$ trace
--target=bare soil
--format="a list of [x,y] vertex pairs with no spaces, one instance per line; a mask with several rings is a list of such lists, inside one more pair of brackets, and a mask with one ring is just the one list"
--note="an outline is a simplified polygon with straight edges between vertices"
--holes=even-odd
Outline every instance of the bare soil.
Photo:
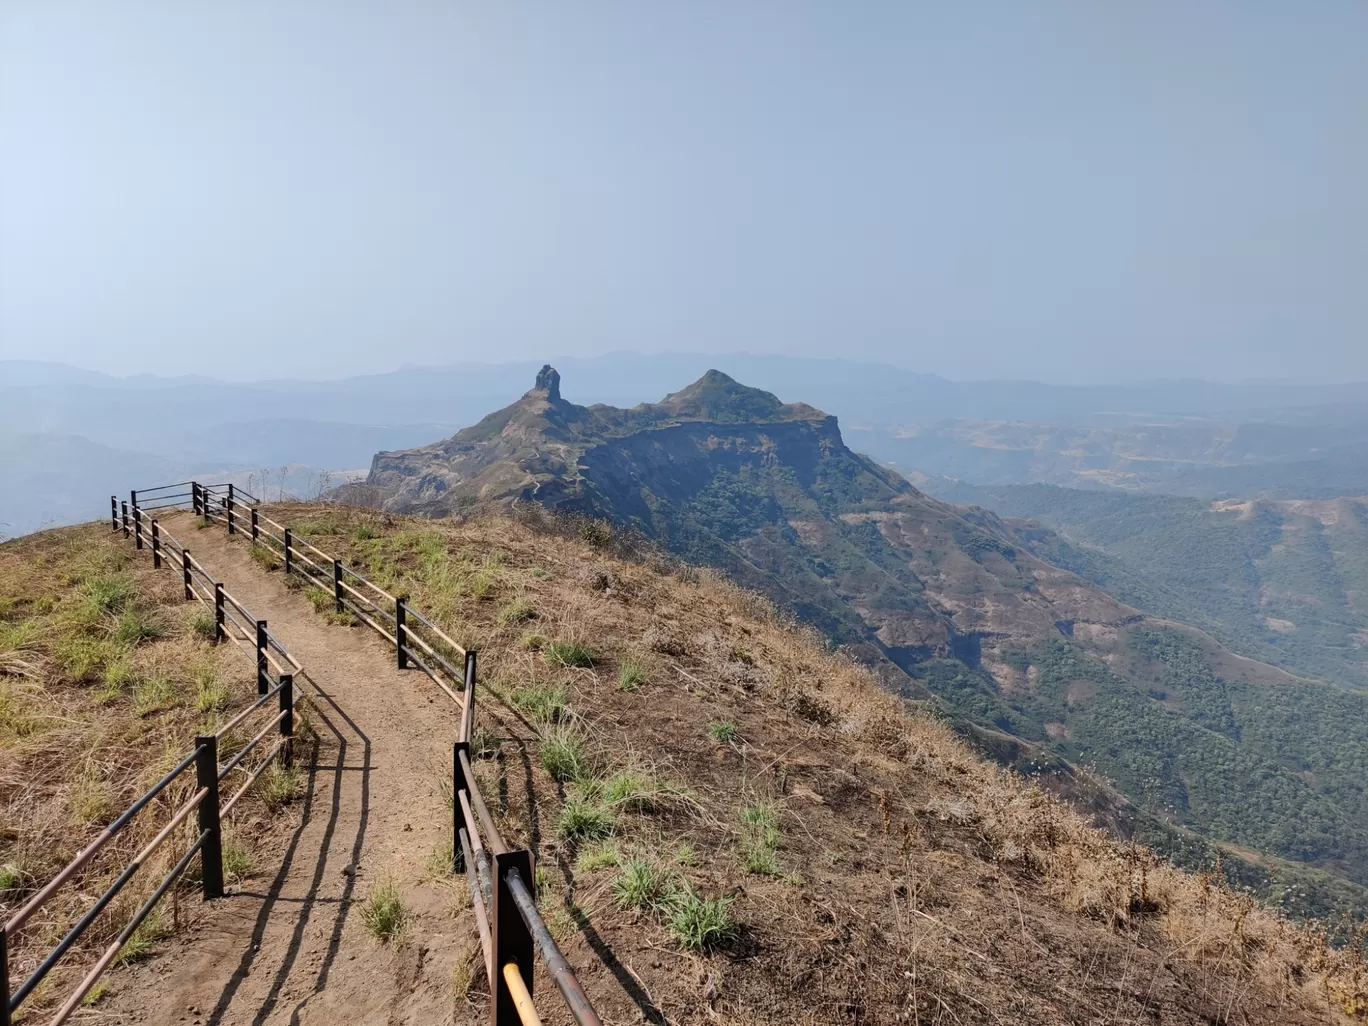
[[[454,705],[420,674],[400,672],[380,640],[346,627],[328,625],[314,613],[307,599],[251,564],[247,546],[216,529],[197,530],[189,515],[167,519],[167,525],[236,598],[259,616],[305,667],[315,699],[307,716],[318,738],[299,747],[298,762],[307,769],[306,794],[284,812],[290,824],[249,823],[244,831],[263,847],[254,852],[257,871],[203,911],[153,958],[129,971],[112,975],[111,993],[98,1007],[111,1020],[154,1024],[425,1023],[452,1022],[452,969],[478,946],[473,919],[435,863],[451,828],[439,778],[457,728]],[[359,903],[383,875],[397,880],[412,914],[405,941],[397,945],[379,945],[362,922]]]

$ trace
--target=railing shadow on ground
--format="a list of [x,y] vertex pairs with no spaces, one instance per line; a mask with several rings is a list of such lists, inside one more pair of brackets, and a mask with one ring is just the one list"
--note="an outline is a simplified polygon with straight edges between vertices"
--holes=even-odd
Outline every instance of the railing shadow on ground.
[[[602,1026],[599,1018],[537,908],[535,898],[534,849],[509,849],[488,809],[470,763],[475,714],[476,653],[459,644],[400,595],[392,594],[262,511],[258,500],[233,486],[206,486],[190,481],[190,502],[194,513],[280,558],[285,577],[293,575],[328,596],[338,614],[349,613],[394,646],[397,670],[420,669],[461,709],[461,728],[452,749],[453,871],[466,875],[490,984],[491,1022],[496,1026],[537,1026],[540,1022],[531,993],[534,962],[540,957],[571,1015],[580,1026]],[[139,544],[143,526],[135,492],[132,497]],[[120,512],[111,498],[111,522],[117,526]]]
[[[236,970],[223,989],[207,1019],[209,1026],[224,1024],[236,994],[255,963],[271,915],[281,901],[300,905],[289,943],[266,996],[251,1021],[253,1026],[261,1026],[279,1003],[279,996],[298,960],[306,930],[321,899],[317,895],[324,880],[332,844],[341,816],[342,795],[350,774],[360,769],[360,814],[348,864],[354,871],[348,874],[340,898],[326,901],[337,906],[324,957],[309,993],[291,1011],[291,1023],[298,1023],[301,1008],[325,987],[340,947],[341,936],[350,910],[356,878],[354,868],[360,860],[369,818],[371,740],[331,696],[309,677],[314,697],[312,708],[334,738],[334,758],[326,764],[319,761],[323,746],[315,728],[304,808],[279,869],[265,895],[239,890],[227,900],[261,898],[262,902],[252,932],[250,946],[244,950]],[[332,793],[328,815],[308,890],[303,898],[282,898],[282,891],[300,853],[300,844],[314,817],[319,776],[330,773],[332,777]],[[361,767],[348,766],[349,732],[361,746]],[[344,723],[346,732],[333,722],[328,710]]]

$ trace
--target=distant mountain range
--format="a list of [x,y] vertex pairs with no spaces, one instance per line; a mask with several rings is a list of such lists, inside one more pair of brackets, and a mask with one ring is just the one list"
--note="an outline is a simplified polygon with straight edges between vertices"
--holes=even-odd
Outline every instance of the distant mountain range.
[[[1368,754],[1368,694],[1321,683],[1233,653],[1201,629],[1112,595],[1062,558],[1078,549],[1038,525],[938,501],[844,443],[836,418],[803,403],[788,403],[714,370],[657,402],[627,408],[569,403],[560,393],[559,376],[547,366],[523,397],[440,443],[376,455],[364,487],[342,490],[394,511],[442,516],[483,503],[529,501],[612,520],[656,540],[687,560],[718,566],[742,583],[762,591],[881,673],[890,687],[914,701],[934,703],[996,757],[1078,796],[1087,792],[1102,817],[1191,863],[1209,856],[1212,841],[1288,859],[1307,908],[1368,907],[1368,796],[1360,786]],[[1082,767],[1095,767],[1109,783],[1098,792]],[[1269,866],[1250,861],[1246,869],[1256,883]]]
[[[719,366],[786,398],[802,398],[841,417],[856,448],[909,474],[949,475],[976,484],[1052,483],[1167,491],[1189,495],[1317,497],[1359,493],[1368,465],[1368,432],[1363,418],[1368,384],[1321,386],[1160,381],[1127,386],[1072,387],[1008,381],[957,382],[884,365],[738,354],[725,357]],[[234,384],[200,377],[114,376],[53,363],[0,360],[0,446],[6,450],[0,488],[0,530],[15,534],[100,513],[78,497],[91,451],[119,480],[139,480],[158,459],[176,467],[172,474],[255,474],[292,465],[307,479],[365,467],[376,451],[409,448],[449,435],[520,393],[537,370],[533,362],[402,368],[391,373],[321,381],[273,380]],[[681,382],[698,378],[717,357],[626,354],[558,362],[575,383],[579,401],[627,407],[657,398]],[[29,436],[66,436],[67,442],[35,444]],[[1233,437],[1249,443],[1238,453],[1227,444]],[[1166,456],[1150,452],[1159,437]]]

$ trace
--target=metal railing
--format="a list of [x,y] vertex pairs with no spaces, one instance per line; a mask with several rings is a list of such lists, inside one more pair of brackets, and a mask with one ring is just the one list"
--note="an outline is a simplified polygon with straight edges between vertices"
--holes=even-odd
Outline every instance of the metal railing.
[[[0,927],[0,1026],[10,1026],[14,1014],[158,850],[194,812],[198,834],[49,1020],[49,1026],[59,1026],[70,1017],[145,919],[187,870],[196,854],[200,854],[202,894],[206,900],[223,896],[222,823],[265,770],[279,758],[288,765],[294,736],[295,676],[304,670],[260,621],[223,589],[181,543],[146,514],[137,492],[131,494],[133,508],[111,497],[112,530],[135,534],[139,550],[149,537],[155,568],[166,562],[179,564],[187,601],[197,599],[215,611],[214,641],[234,640],[257,664],[258,698],[211,735],[197,736],[191,751],[88,844],[61,870]],[[12,993],[10,989],[11,949],[32,917],[140,814],[154,799],[194,768],[193,795],[176,809],[171,818],[135,856]],[[219,744],[230,732],[267,706],[274,697],[277,711],[237,752],[220,765]],[[235,770],[246,774],[245,782],[220,806],[220,786]],[[251,771],[244,766],[246,759],[263,744],[274,729],[279,736]],[[166,488],[140,494],[165,494]],[[168,508],[155,500],[152,508]],[[254,642],[254,652],[242,640]]]
[[490,986],[490,1021],[493,1026],[540,1026],[533,999],[533,969],[538,953],[574,1019],[581,1026],[602,1026],[577,977],[546,925],[535,903],[534,852],[508,848],[480,792],[471,764],[471,743],[475,722],[476,653],[461,646],[401,596],[393,595],[332,555],[294,534],[293,529],[262,512],[252,498],[234,487],[191,484],[192,509],[197,514],[263,546],[281,558],[284,571],[331,595],[337,611],[350,613],[394,646],[397,669],[419,668],[461,708],[460,727],[452,752],[454,870],[466,875]]

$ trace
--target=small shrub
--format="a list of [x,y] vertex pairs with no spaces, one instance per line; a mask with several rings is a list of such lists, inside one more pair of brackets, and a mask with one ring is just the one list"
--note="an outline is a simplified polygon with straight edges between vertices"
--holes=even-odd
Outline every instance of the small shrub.
[[161,638],[165,633],[165,628],[154,616],[136,607],[131,606],[124,609],[112,634],[114,640],[121,645],[135,646],[144,642]]
[[742,830],[740,848],[746,871],[760,875],[777,876],[780,872],[777,856],[777,848],[780,838],[778,806],[771,801],[762,800],[742,809],[739,816]]
[[363,923],[379,943],[393,942],[402,937],[409,920],[409,912],[404,903],[400,889],[393,877],[387,875],[376,881],[362,906],[361,913]]
[[10,891],[17,891],[26,884],[27,875],[18,864],[11,862],[6,863],[0,863],[0,894]]
[[207,610],[202,610],[191,617],[190,626],[193,633],[204,641],[213,642],[217,637],[217,624],[214,614]]
[[636,855],[622,863],[619,871],[612,881],[612,891],[619,907],[647,910],[659,907],[669,893],[673,875],[668,871],[658,868],[642,855]]
[[134,689],[134,711],[140,718],[165,709],[173,705],[173,686],[169,679],[161,675],[154,675],[140,682]]
[[611,806],[628,808],[641,812],[651,811],[655,808],[657,799],[665,790],[658,783],[645,774],[633,769],[625,769],[615,773],[602,784],[603,800]]
[[274,551],[266,545],[255,541],[250,548],[250,558],[264,571],[270,572],[280,568],[282,564]]
[[720,743],[727,743],[739,738],[739,733],[737,726],[734,722],[725,720],[716,720],[709,723],[707,730],[709,737]]
[[551,727],[543,733],[539,748],[542,765],[553,778],[562,782],[588,778],[592,771],[583,736],[572,724],[563,723]]
[[352,534],[352,538],[356,541],[365,541],[377,539],[381,537],[380,533],[374,526],[367,524],[362,524],[355,529]]
[[156,906],[136,929],[119,952],[115,964],[122,965],[135,963],[142,960],[152,954],[157,943],[172,934],[171,924],[167,921],[163,906]]
[[301,782],[301,773],[298,767],[293,765],[286,766],[277,761],[272,763],[258,780],[257,790],[266,806],[274,811],[298,796]]
[[732,899],[728,897],[704,898],[697,890],[686,884],[671,895],[667,904],[668,913],[667,928],[677,943],[687,950],[707,950],[725,945],[735,938],[736,928],[730,918],[729,909]]
[[541,651],[547,645],[548,641],[543,635],[533,632],[527,632],[519,639],[519,647],[527,651]]
[[540,567],[535,566],[528,569],[528,575],[539,580],[549,580],[552,576],[550,572]]
[[551,724],[559,722],[564,719],[568,711],[566,688],[562,686],[536,685],[516,689],[508,696],[511,704],[537,722],[543,724]]
[[698,865],[700,860],[696,850],[692,843],[685,841],[678,846],[674,854],[674,860],[680,867],[694,867]]
[[634,659],[627,659],[620,666],[618,676],[618,689],[625,691],[634,691],[647,682],[647,673],[645,665],[641,661]]
[[233,834],[224,834],[222,841],[222,865],[225,878],[239,882],[250,876],[256,865],[251,851],[239,843]]
[[503,625],[514,625],[526,622],[536,617],[536,610],[532,603],[524,598],[519,598],[503,606],[499,611],[497,617],[499,623]]
[[95,578],[87,583],[84,590],[86,599],[95,612],[105,614],[120,613],[135,595],[135,587],[131,579],[118,573]]
[[92,683],[99,679],[108,661],[122,654],[108,639],[79,636],[70,636],[61,640],[57,645],[54,653],[65,676],[73,683]]
[[481,725],[473,728],[470,743],[470,753],[472,759],[479,759],[493,755],[499,751],[501,740],[498,734],[490,728]]
[[581,847],[575,861],[576,872],[585,873],[616,866],[621,859],[621,853],[616,840],[607,837]]
[[570,839],[587,840],[607,837],[612,833],[615,825],[613,815],[600,804],[589,799],[581,797],[571,797],[566,802],[557,820],[557,830],[563,836]]
[[105,664],[102,676],[104,687],[99,696],[101,702],[113,701],[122,693],[136,684],[137,676],[132,661],[127,654],[122,653]]
[[558,641],[546,646],[545,655],[548,664],[571,668],[586,668],[594,666],[594,658],[587,648],[577,643],[566,641]]
[[597,547],[604,545],[612,538],[612,528],[608,523],[602,520],[592,519],[586,519],[580,523],[579,533],[582,540],[591,545]]
[[195,677],[196,695],[195,704],[198,711],[205,714],[220,711],[227,707],[230,696],[228,686],[219,679],[217,669],[211,664],[204,664],[198,668]]

